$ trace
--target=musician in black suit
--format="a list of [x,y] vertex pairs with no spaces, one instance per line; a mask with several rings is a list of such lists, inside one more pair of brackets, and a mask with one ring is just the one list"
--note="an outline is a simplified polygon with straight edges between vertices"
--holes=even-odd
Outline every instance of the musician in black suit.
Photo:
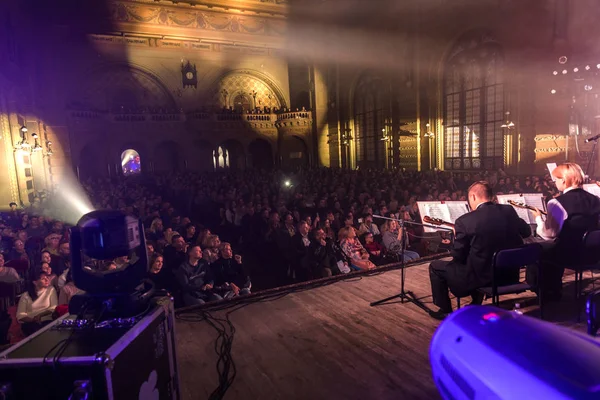
[[[451,253],[453,257],[452,261],[437,260],[431,263],[429,267],[433,301],[440,309],[436,312],[432,312],[431,316],[437,319],[443,319],[452,309],[448,288],[458,297],[465,297],[471,294],[474,304],[481,304],[483,297],[476,289],[490,285],[492,281],[492,257],[497,251],[522,245],[522,238],[531,236],[531,228],[525,221],[519,218],[512,206],[493,203],[494,198],[491,187],[487,182],[480,181],[473,184],[468,191],[468,202],[472,211],[458,218],[455,224],[455,239],[453,248]],[[515,270],[501,280],[506,283],[518,280],[518,271]]]
[[[582,261],[579,257],[583,255],[583,235],[588,231],[598,229],[600,212],[600,198],[583,190],[584,174],[580,166],[574,163],[565,163],[560,165],[551,172],[558,190],[563,194],[549,201],[547,205],[547,216],[543,219],[540,210],[534,211],[537,225],[536,233],[548,242],[542,244],[544,250],[542,256],[541,265],[544,275],[541,285],[544,292],[543,299],[548,300],[559,300],[562,295],[562,279],[565,267],[569,264],[577,264]],[[527,280],[533,287],[537,286],[537,268],[532,267],[527,269]]]

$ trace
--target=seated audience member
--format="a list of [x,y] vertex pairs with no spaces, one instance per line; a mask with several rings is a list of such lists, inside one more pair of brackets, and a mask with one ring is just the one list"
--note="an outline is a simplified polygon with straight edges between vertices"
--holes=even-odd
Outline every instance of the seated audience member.
[[58,256],[59,254],[59,245],[61,238],[60,234],[52,233],[46,237],[44,241],[46,247],[42,250],[44,251],[48,251],[51,255]]
[[25,243],[21,239],[17,238],[13,240],[13,246],[11,250],[6,254],[6,261],[17,260],[24,260],[29,262],[29,257],[25,249]]
[[155,247],[153,243],[148,241],[146,243],[147,252],[147,256],[150,260],[154,255],[155,251]]
[[187,253],[188,259],[182,263],[180,267],[175,272],[177,281],[179,288],[182,292],[183,301],[185,306],[198,305],[210,301],[220,300],[222,298],[213,292],[214,282],[214,277],[209,267],[202,259],[202,249],[197,244],[189,247]]
[[163,238],[163,223],[162,219],[158,218],[156,218],[152,220],[152,222],[150,227],[145,233],[149,240],[155,241],[159,240]]
[[186,253],[187,245],[184,240],[182,236],[177,234],[172,236],[171,245],[166,247],[163,255],[164,259],[164,265],[165,269],[172,272],[176,270],[187,258]]
[[245,273],[240,254],[234,256],[231,246],[228,242],[222,242],[220,248],[220,258],[210,266],[213,273],[214,279],[215,291],[220,294],[223,298],[229,298],[241,295],[250,294],[251,284],[249,276]]
[[355,270],[367,270],[375,268],[373,262],[369,260],[369,255],[357,238],[355,229],[351,226],[346,226],[341,229],[338,235],[340,242],[340,246],[344,254],[349,260],[351,268]]
[[382,265],[385,263],[384,258],[384,249],[381,244],[374,241],[374,236],[371,232],[367,232],[363,234],[362,239],[364,243],[364,246],[370,256],[370,260],[372,260],[375,265]]
[[220,240],[219,236],[214,234],[213,234],[206,236],[202,244],[202,248],[205,249],[209,248],[218,249],[221,243]]
[[212,235],[211,231],[208,229],[206,228],[201,230],[197,236],[196,240],[196,244],[201,245],[203,244],[205,239],[209,236]]
[[209,265],[210,265],[216,262],[219,258],[219,249],[218,249],[210,247],[203,250],[202,259],[205,262]]
[[8,283],[12,283],[17,282],[21,279],[19,275],[15,269],[10,267],[5,266],[4,256],[0,252],[0,282]]
[[59,258],[57,264],[52,266],[54,270],[57,275],[63,275],[64,271],[70,268],[71,262],[70,244],[68,240],[62,240],[59,245]]
[[196,242],[197,238],[195,225],[188,223],[182,230],[181,234],[184,239],[185,243],[192,244]]
[[323,229],[327,239],[329,239],[333,241],[336,239],[335,232],[331,225],[332,221],[328,219],[326,219],[320,224],[320,228]]
[[163,267],[163,256],[157,253],[156,252],[150,260],[149,279],[154,283],[157,290],[161,290],[165,289],[171,291],[176,289],[176,285],[174,281],[174,275],[169,273]]
[[48,275],[41,271],[34,271],[33,278],[26,292],[22,294],[17,307],[16,317],[18,322],[21,323],[21,329],[25,335],[30,335],[41,328],[52,320],[52,314],[58,303],[56,291],[51,285]]
[[[404,261],[407,262],[420,258],[419,254],[413,251],[406,249],[407,241],[404,228],[399,227],[396,221],[387,220],[382,227],[382,243],[388,253],[399,257],[402,253],[402,247],[404,244]],[[403,236],[404,234],[405,241],[403,241]]]
[[47,276],[48,274],[48,279],[50,279],[51,285],[56,289],[58,286],[58,279],[57,275],[53,273],[52,269],[51,264],[46,262],[42,262],[40,267],[42,272],[44,272]]
[[306,281],[310,279],[310,268],[308,264],[309,246],[312,244],[308,234],[310,230],[310,225],[305,221],[300,221],[295,235],[291,238],[290,253],[292,257],[290,260],[294,275],[298,281]]
[[373,224],[373,216],[369,214],[367,214],[363,217],[363,221],[360,225],[358,234],[361,235],[368,232],[372,234],[373,236],[377,236],[380,235],[380,231],[378,227],[374,222]]
[[83,294],[84,292],[76,287],[72,279],[72,275],[69,269],[66,273],[65,283],[60,290],[58,301],[58,305],[68,305],[72,297],[78,294]]
[[322,228],[318,228],[313,231],[314,239],[311,243],[309,249],[309,263],[311,271],[311,278],[314,279],[336,275],[340,273],[337,263],[338,263],[331,241],[327,240],[325,232]]

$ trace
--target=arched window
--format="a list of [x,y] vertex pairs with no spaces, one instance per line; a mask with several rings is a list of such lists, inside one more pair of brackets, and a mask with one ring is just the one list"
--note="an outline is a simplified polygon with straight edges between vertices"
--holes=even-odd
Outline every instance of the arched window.
[[386,155],[385,142],[381,140],[383,136],[383,129],[385,129],[385,121],[389,116],[390,103],[385,86],[381,79],[366,75],[361,78],[357,85],[354,97],[354,111],[356,154],[357,165],[363,167],[372,167],[377,168],[384,167]]
[[229,168],[230,164],[229,151],[228,153],[227,149],[222,146],[218,146],[216,150],[214,150],[213,155],[213,161],[215,170],[225,168]]
[[445,169],[487,169],[503,167],[504,139],[502,129],[504,106],[503,59],[501,48],[490,36],[483,34],[467,36],[459,41],[451,53],[446,63],[444,89],[445,111],[445,133],[444,137]]
[[238,94],[234,99],[234,109],[236,113],[240,113],[249,111],[252,107],[249,99],[246,95],[242,94]]
[[128,149],[122,152],[121,159],[122,171],[125,176],[137,174],[141,173],[141,161],[139,153],[133,149]]

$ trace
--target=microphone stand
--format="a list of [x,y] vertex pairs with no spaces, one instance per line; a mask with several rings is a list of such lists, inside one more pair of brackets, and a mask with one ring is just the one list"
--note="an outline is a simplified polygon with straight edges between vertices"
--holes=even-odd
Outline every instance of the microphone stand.
[[[400,261],[401,265],[401,284],[400,293],[394,295],[371,303],[370,306],[377,306],[386,303],[391,300],[398,298],[400,299],[401,303],[409,302],[414,304],[428,313],[433,312],[416,297],[412,291],[405,291],[405,276],[406,262],[404,256],[406,232],[403,232],[401,243]],[[400,226],[400,229],[404,229],[405,224],[432,228],[438,230],[453,232],[451,228],[446,228],[433,225],[417,223],[412,221],[407,221],[395,218],[390,218],[377,215],[373,215],[374,218],[389,220],[398,222]]]

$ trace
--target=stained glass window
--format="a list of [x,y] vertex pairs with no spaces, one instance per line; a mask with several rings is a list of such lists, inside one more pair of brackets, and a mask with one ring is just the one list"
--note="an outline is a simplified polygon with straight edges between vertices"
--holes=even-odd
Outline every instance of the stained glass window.
[[504,141],[501,126],[503,122],[504,107],[503,62],[500,45],[486,34],[470,35],[457,43],[446,64],[444,88],[445,169],[465,169],[498,168],[503,166]]

